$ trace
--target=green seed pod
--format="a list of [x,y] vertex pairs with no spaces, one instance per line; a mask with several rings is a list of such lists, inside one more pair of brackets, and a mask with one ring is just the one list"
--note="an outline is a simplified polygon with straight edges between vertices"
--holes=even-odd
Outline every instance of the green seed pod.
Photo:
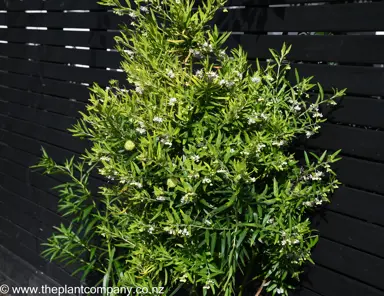
[[124,148],[129,151],[132,151],[135,147],[135,145],[133,141],[129,140],[128,139],[125,143]]

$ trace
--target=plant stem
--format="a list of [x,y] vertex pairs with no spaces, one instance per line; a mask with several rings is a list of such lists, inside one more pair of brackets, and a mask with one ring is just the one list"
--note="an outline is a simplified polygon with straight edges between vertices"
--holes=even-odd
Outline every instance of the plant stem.
[[261,285],[255,295],[256,296],[260,296],[260,295],[263,290],[263,288],[266,282],[266,280],[263,280],[262,284]]

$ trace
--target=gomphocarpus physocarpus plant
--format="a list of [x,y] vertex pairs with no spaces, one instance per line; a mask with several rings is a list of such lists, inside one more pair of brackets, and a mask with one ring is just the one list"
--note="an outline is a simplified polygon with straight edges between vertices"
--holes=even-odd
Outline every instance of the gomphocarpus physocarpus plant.
[[[242,295],[248,282],[254,280],[259,281],[260,290],[286,295],[292,287],[292,279],[298,279],[304,264],[310,260],[310,250],[316,244],[317,238],[307,217],[310,210],[325,202],[338,184],[330,165],[337,160],[337,153],[318,155],[306,153],[302,165],[291,150],[294,140],[315,135],[324,119],[319,107],[323,104],[336,104],[334,99],[343,95],[344,91],[335,90],[333,95],[324,95],[320,85],[311,83],[311,78],[301,78],[296,72],[296,80],[286,78],[292,70],[286,59],[291,47],[284,46],[280,52],[271,50],[271,59],[263,64],[248,62],[246,53],[240,48],[227,52],[225,42],[230,35],[209,24],[216,12],[225,14],[224,0],[206,0],[197,6],[190,0],[137,0],[121,4],[118,0],[103,0],[102,4],[112,6],[113,12],[130,20],[115,40],[122,59],[121,68],[125,71],[129,87],[125,87],[113,80],[106,89],[94,84],[86,112],[71,130],[74,136],[88,139],[92,146],[78,158],[73,158],[62,165],[55,162],[45,151],[38,166],[50,174],[65,173],[70,180],[59,187],[61,211],[73,220],[69,226],[61,225],[47,243],[45,254],[51,259],[80,264],[82,275],[96,274],[105,287],[135,286],[148,289],[163,286],[165,295],[172,295],[181,288],[191,295]],[[90,175],[93,170],[108,180],[96,193],[89,189]],[[249,265],[254,269],[252,278],[247,272]],[[237,274],[243,274],[243,280],[238,280]]]

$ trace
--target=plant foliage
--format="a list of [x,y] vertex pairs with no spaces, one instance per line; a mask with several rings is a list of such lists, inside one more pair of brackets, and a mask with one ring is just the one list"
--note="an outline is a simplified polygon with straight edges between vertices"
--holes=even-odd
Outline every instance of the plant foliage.
[[[95,273],[105,286],[165,287],[165,295],[171,295],[182,287],[192,295],[241,295],[248,280],[249,265],[256,270],[255,278],[272,294],[287,295],[289,289],[293,288],[291,279],[298,279],[304,263],[310,261],[310,251],[318,239],[307,217],[308,211],[325,202],[338,183],[330,165],[338,159],[336,154],[304,154],[304,161],[300,164],[292,149],[296,140],[314,135],[325,120],[319,109],[322,104],[336,104],[334,99],[344,94],[344,89],[326,97],[320,85],[311,82],[312,78],[301,78],[296,71],[296,76],[286,58],[291,48],[284,45],[280,53],[271,49],[271,61],[249,65],[246,54],[240,47],[229,52],[223,47],[230,33],[219,33],[218,27],[209,25],[216,13],[225,14],[224,0],[206,0],[197,7],[192,0],[138,0],[121,3],[117,0],[103,0],[101,4],[112,6],[114,12],[130,19],[116,39],[117,47],[123,58],[121,66],[131,87],[127,88],[112,80],[106,89],[94,84],[86,111],[71,131],[74,136],[90,140],[92,146],[77,159],[73,158],[62,165],[51,159],[45,151],[37,168],[43,168],[47,174],[64,173],[70,180],[57,187],[60,194],[59,209],[72,220],[69,225],[61,225],[49,240],[44,254],[51,259],[80,265],[79,271],[86,277]],[[108,181],[96,193],[89,189],[91,173],[95,170]],[[238,282],[237,274],[243,274],[244,281]]]

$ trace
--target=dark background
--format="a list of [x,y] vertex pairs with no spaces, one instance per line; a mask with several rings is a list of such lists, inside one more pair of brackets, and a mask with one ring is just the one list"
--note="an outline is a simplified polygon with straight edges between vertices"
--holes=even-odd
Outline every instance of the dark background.
[[[348,95],[340,101],[339,109],[327,113],[329,120],[323,127],[321,135],[307,142],[308,149],[342,150],[342,160],[335,166],[343,186],[332,197],[332,202],[324,212],[315,217],[314,222],[320,233],[320,240],[312,255],[317,265],[309,268],[304,278],[299,296],[337,296],[346,295],[375,296],[384,295],[384,105],[382,98],[384,90],[384,36],[375,35],[375,31],[384,31],[384,2],[358,3],[324,0],[318,5],[304,5],[304,3],[320,1],[290,0],[232,0],[229,4],[247,6],[218,15],[215,21],[221,29],[235,32],[228,42],[229,48],[241,44],[248,53],[250,60],[269,58],[268,48],[280,48],[284,41],[294,45],[289,57],[303,76],[315,76],[328,93],[333,87],[348,88]],[[125,74],[112,69],[119,68],[120,57],[117,52],[106,50],[114,47],[113,36],[117,34],[118,24],[128,19],[108,12],[106,7],[99,6],[95,0],[0,0],[0,20],[0,61],[0,244],[60,283],[74,286],[78,285],[78,279],[70,276],[71,269],[54,263],[49,263],[40,257],[41,243],[50,236],[53,226],[65,221],[57,213],[57,194],[50,188],[60,183],[58,179],[32,172],[28,167],[36,163],[41,153],[40,149],[42,145],[58,161],[84,150],[86,144],[74,138],[65,130],[75,122],[79,110],[84,110],[89,94],[86,83],[96,82],[105,87],[111,78],[125,82]],[[48,10],[48,13],[27,13],[26,10]],[[69,31],[62,28],[83,28],[89,31]],[[47,30],[27,29],[27,27],[47,27]],[[295,4],[271,7],[268,4]],[[327,32],[323,35],[314,35],[314,32]],[[86,10],[89,12],[77,12],[72,10]],[[76,66],[87,64],[87,68]]]

